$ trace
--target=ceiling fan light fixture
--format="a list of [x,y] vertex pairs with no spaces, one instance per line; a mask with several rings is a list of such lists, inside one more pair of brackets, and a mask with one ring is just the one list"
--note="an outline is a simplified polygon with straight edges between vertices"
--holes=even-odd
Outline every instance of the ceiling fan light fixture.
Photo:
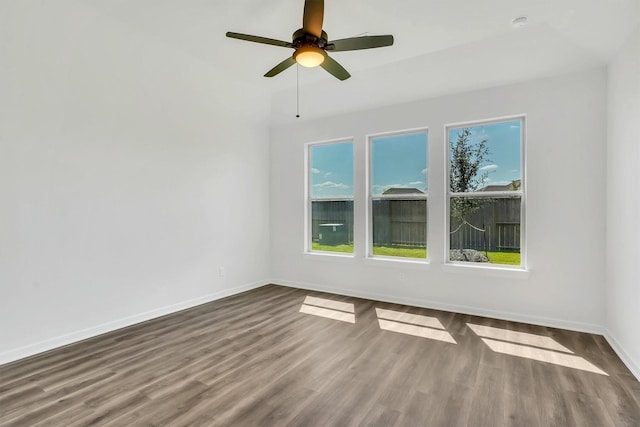
[[295,51],[293,55],[293,59],[299,64],[305,67],[309,67],[309,68],[318,66],[324,62],[326,55],[324,50],[316,46],[302,46]]

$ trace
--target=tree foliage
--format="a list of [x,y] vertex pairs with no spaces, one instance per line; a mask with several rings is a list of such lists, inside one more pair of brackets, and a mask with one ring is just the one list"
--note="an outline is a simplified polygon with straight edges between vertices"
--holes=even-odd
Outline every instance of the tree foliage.
[[[465,128],[458,132],[458,136],[456,141],[450,141],[450,188],[451,192],[460,193],[476,191],[484,187],[490,172],[481,170],[483,163],[488,162],[489,151],[487,138],[475,143],[471,143],[472,132],[469,128]],[[482,199],[457,197],[451,199],[451,212],[453,217],[461,221],[465,221],[468,216],[479,209]]]

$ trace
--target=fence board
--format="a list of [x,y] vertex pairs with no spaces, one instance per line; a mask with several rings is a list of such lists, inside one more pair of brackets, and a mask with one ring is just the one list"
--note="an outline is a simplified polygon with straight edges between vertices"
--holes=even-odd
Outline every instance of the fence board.
[[[492,251],[507,250],[520,251],[520,222],[521,200],[517,198],[495,198],[486,200],[479,209],[467,218],[467,222],[485,231],[479,231],[467,225],[462,226],[458,232],[450,235],[450,249],[461,248]],[[427,200],[405,199],[375,199],[373,203],[373,244],[380,245],[426,246],[427,232]],[[353,201],[322,200],[312,202],[312,239],[318,240],[319,225],[331,223],[345,224],[349,243],[353,243]],[[456,230],[461,223],[451,217],[451,231]]]
[[[478,231],[468,225],[463,225],[457,232],[450,235],[450,249],[472,249],[484,251],[520,250],[520,222],[521,198],[495,198],[485,200],[477,211],[467,217],[467,222],[475,227],[485,230],[484,232]],[[459,228],[461,222],[451,216],[451,232]]]
[[317,242],[319,237],[319,226],[322,224],[344,224],[346,230],[348,243],[353,243],[353,200],[347,201],[341,200],[337,201],[332,200],[328,201],[312,201],[312,239]]

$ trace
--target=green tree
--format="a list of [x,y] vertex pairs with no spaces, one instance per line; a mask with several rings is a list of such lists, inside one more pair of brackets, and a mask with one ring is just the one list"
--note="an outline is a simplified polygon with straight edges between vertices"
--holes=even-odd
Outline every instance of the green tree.
[[[456,141],[450,141],[450,191],[456,193],[473,192],[478,190],[484,186],[488,178],[489,172],[480,170],[481,166],[488,161],[488,157],[490,153],[487,145],[488,140],[484,139],[477,143],[473,143],[470,141],[472,133],[468,127],[458,132],[458,137]],[[451,201],[451,211],[453,216],[463,222],[467,217],[478,209],[480,204],[478,199],[464,198],[456,198]]]
[[[450,191],[457,193],[474,192],[484,187],[489,175],[488,171],[481,171],[482,165],[489,161],[488,157],[490,153],[486,138],[476,143],[471,141],[472,132],[469,128],[465,128],[458,132],[457,140],[450,142]],[[467,224],[467,218],[479,209],[485,199],[459,197],[451,198],[450,204],[451,214],[460,224],[459,230],[462,225]],[[462,232],[459,237],[461,253],[463,248]]]

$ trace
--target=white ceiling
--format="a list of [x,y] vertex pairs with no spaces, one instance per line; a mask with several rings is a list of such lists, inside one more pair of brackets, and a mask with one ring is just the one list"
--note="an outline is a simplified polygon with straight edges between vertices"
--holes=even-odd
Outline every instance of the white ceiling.
[[[345,52],[332,55],[350,71],[353,77],[340,83],[321,69],[301,70],[302,93],[307,106],[306,115],[314,117],[331,112],[360,108],[519,81],[605,64],[640,22],[640,0],[482,0],[326,0],[324,27],[331,39],[367,34],[394,34],[395,43],[393,47],[356,52]],[[288,40],[301,25],[304,0],[238,1],[198,0],[86,0],[83,4],[139,33],[220,69],[225,79],[260,89],[259,96],[272,96],[271,121],[285,121],[295,113],[295,66],[271,80],[261,76],[268,70],[292,53],[287,49],[225,38],[226,30]],[[519,15],[528,15],[528,26],[514,29],[510,22]],[[340,107],[336,111],[336,99],[340,100]]]

